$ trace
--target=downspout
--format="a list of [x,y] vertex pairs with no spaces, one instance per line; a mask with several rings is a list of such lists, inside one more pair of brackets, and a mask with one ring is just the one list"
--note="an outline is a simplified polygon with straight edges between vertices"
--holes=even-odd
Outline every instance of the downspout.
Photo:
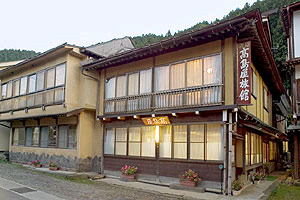
[[228,135],[228,195],[231,196],[232,190],[231,186],[232,180],[232,175],[231,177],[232,171],[232,129],[233,131],[232,124],[232,112],[230,112],[229,115],[229,125],[228,130],[229,128]]

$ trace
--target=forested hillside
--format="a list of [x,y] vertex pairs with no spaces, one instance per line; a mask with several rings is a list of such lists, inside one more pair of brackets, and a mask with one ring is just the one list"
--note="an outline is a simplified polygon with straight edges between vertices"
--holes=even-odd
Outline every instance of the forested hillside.
[[22,60],[26,59],[30,57],[32,57],[39,54],[34,51],[25,50],[9,49],[3,49],[5,50],[0,50],[0,62],[5,62],[18,60]]
[[[281,19],[280,12],[281,8],[285,5],[288,5],[294,2],[296,0],[259,0],[250,6],[247,2],[243,8],[238,8],[232,11],[221,19],[217,19],[212,22],[204,21],[200,22],[193,26],[189,28],[184,30],[180,30],[173,34],[169,31],[165,34],[160,35],[156,35],[151,33],[139,36],[131,37],[131,38],[136,48],[141,47],[149,44],[154,43],[166,38],[173,36],[179,35],[188,31],[202,28],[211,24],[214,24],[224,20],[232,18],[247,12],[254,9],[259,8],[262,12],[278,8],[278,12],[270,17],[271,24],[271,28],[273,40],[273,50],[275,59],[281,76],[285,86],[288,88],[290,87],[289,79],[290,81],[290,73],[288,68],[283,65],[283,63],[286,59],[287,49],[286,40]],[[37,53],[33,51],[19,50],[10,49],[8,50],[0,50],[0,62],[16,60],[25,59],[33,56],[37,54]]]
[[270,17],[271,25],[271,29],[273,40],[273,50],[275,59],[281,76],[284,84],[286,88],[290,88],[290,72],[288,68],[282,64],[286,60],[287,50],[287,45],[286,41],[285,34],[282,23],[280,13],[281,9],[284,5],[288,5],[296,1],[294,0],[265,0],[261,1],[257,1],[250,6],[247,2],[243,8],[238,8],[232,11],[221,19],[216,19],[215,21],[211,22],[204,21],[200,22],[193,26],[187,29],[177,32],[172,35],[170,31],[164,35],[147,34],[140,36],[133,37],[131,38],[133,42],[136,47],[141,47],[161,40],[169,37],[184,33],[188,31],[202,28],[211,24],[214,24],[224,20],[229,19],[258,8],[263,12],[277,8],[279,9],[278,12]]

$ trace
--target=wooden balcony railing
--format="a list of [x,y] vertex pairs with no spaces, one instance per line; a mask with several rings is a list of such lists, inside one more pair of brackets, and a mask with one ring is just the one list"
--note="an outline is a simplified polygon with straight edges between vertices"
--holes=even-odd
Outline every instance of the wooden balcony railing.
[[50,89],[48,89],[44,91],[37,92],[30,94],[14,97],[8,99],[4,99],[0,101],[0,113],[19,110],[27,108],[31,108],[38,107],[44,105],[49,105],[63,103],[65,94],[64,96],[65,86],[61,86],[56,88]]
[[171,109],[193,107],[197,107],[209,105],[217,105],[222,104],[222,92],[223,84],[213,84],[215,85],[210,85],[194,87],[178,89],[146,94],[114,98],[106,99],[104,102],[104,113],[108,114],[115,113],[128,113],[137,112],[158,110]]

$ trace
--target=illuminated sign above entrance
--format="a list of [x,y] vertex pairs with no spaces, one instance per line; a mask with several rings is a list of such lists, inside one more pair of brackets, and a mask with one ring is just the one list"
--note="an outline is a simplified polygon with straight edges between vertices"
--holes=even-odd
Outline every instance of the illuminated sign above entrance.
[[162,117],[156,117],[146,118],[142,118],[142,122],[143,121],[145,125],[165,125],[170,124],[169,118],[166,116]]

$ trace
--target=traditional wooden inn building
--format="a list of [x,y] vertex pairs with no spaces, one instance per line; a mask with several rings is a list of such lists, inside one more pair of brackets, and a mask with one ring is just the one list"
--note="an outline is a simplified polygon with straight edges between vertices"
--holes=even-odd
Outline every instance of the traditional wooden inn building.
[[79,69],[81,61],[87,57],[80,53],[78,47],[67,44],[63,44],[39,55],[6,68],[0,71],[1,87],[0,114],[0,121],[9,123],[10,129],[10,160],[14,162],[29,163],[36,160],[40,160],[43,165],[49,165],[50,160],[56,162],[59,167],[67,169],[87,171],[100,169],[100,151],[99,146],[101,146],[101,125],[95,122],[96,95],[94,92],[97,86],[97,82],[90,77],[81,73]]
[[286,64],[291,67],[291,86],[292,106],[293,122],[288,128],[289,132],[293,133],[294,139],[294,166],[295,178],[299,179],[300,177],[300,134],[300,76],[300,1],[297,2],[283,8],[281,13],[285,31],[288,41],[288,51],[287,60]]
[[120,175],[120,168],[126,164],[137,166],[139,170],[138,179],[167,182],[178,181],[178,175],[189,169],[193,169],[199,174],[203,184],[209,187],[219,188],[222,182],[227,192],[231,193],[231,182],[239,175],[246,174],[260,167],[268,161],[274,170],[279,157],[281,142],[286,139],[285,126],[285,116],[287,115],[288,101],[271,51],[272,41],[269,30],[268,17],[262,18],[260,10],[255,10],[238,17],[209,26],[205,28],[193,31],[140,48],[119,53],[113,56],[97,59],[82,65],[81,70],[85,72],[96,72],[100,75],[97,91],[97,118],[103,126],[103,150],[102,169],[107,174]]

